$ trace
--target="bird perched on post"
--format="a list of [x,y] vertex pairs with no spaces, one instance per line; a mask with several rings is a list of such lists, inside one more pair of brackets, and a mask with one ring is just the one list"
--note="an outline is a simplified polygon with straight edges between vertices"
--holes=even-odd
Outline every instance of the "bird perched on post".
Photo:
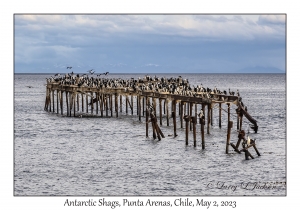
[[249,136],[248,135],[247,144],[249,147],[251,140]]
[[204,116],[203,109],[201,109],[199,115],[198,113],[199,118],[203,118]]

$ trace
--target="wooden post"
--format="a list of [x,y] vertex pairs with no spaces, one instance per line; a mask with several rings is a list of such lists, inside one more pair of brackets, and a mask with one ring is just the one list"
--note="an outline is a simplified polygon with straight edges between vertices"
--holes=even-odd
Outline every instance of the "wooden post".
[[145,97],[143,95],[142,100],[143,112],[143,116],[144,118],[145,110]]
[[186,107],[187,105],[187,115],[191,114],[190,113],[190,103],[188,101]]
[[228,105],[228,124],[230,120],[230,103],[226,104]]
[[131,113],[133,116],[133,95],[131,93]]
[[219,128],[221,128],[221,120],[222,112],[221,114],[222,107],[222,103],[219,103]]
[[95,93],[91,92],[91,114],[93,114],[94,106],[93,99],[94,101],[93,97],[94,99],[94,94]]
[[118,117],[118,95],[116,92],[115,97],[115,107],[116,117]]
[[165,102],[165,103],[167,115],[166,118],[167,116],[167,126],[169,126],[169,102],[167,98]]
[[173,107],[172,115],[173,119],[174,133],[174,137],[178,136],[177,135],[176,130],[176,100],[174,100],[172,101],[173,105],[172,107]]
[[160,97],[159,100],[159,111],[160,121],[160,125],[162,125],[162,102],[161,104],[162,99]]
[[98,94],[98,92],[95,92],[96,96],[96,113],[97,115],[99,110],[98,109],[99,104],[98,106],[98,103],[99,99]]
[[258,156],[261,156],[259,152],[256,147],[256,146],[255,142],[253,146]]
[[138,100],[138,110],[139,120],[141,123],[141,100],[142,96],[139,95],[137,96]]
[[100,94],[101,100],[100,105],[101,117],[103,117],[104,105],[104,94],[102,93]]
[[49,102],[48,100],[49,111],[50,113],[52,109],[51,106],[52,106],[51,103],[51,97],[52,97],[51,93],[51,89],[49,87],[48,92],[49,90],[48,96]]
[[82,113],[84,110],[84,96],[82,92],[81,94],[81,98],[82,108]]
[[126,105],[126,116],[128,113],[128,95],[127,93],[125,97]]
[[137,110],[136,108],[137,112],[137,115],[139,115],[139,102],[138,95],[136,95],[136,102]]
[[61,115],[63,115],[63,91],[60,91],[60,99],[61,111]]
[[67,112],[67,116],[69,116],[69,105],[68,100],[69,96],[68,98],[68,92],[67,91],[65,92],[66,98],[66,102]]
[[76,93],[77,97],[77,111],[79,111],[79,95],[80,94]]
[[86,113],[88,113],[88,94],[86,94]]
[[108,112],[109,108],[108,105],[108,101],[109,97],[108,94],[105,94],[105,105],[106,113],[106,117],[108,117]]
[[52,98],[53,108],[53,112],[55,112],[55,106],[54,95],[54,93],[55,95],[54,90],[52,90]]
[[155,125],[153,121],[151,121],[153,134],[153,138],[156,139],[156,129]]
[[202,149],[205,149],[205,145],[204,132],[205,118],[206,117],[201,117],[203,118],[200,118],[201,129],[201,133],[202,145]]
[[184,102],[181,101],[180,104],[180,118],[181,128],[183,128],[183,110]]
[[74,108],[73,113],[74,118],[75,117],[76,109],[76,96],[74,92],[72,93],[73,103]]
[[[193,108],[193,104],[191,101],[189,104],[189,116],[192,117],[192,113],[193,109],[192,106]],[[192,126],[190,126],[190,131],[192,131]]]
[[59,91],[57,88],[56,92],[57,94],[56,95],[57,109],[57,115],[59,112]]
[[240,113],[240,121],[239,119],[240,127],[240,131],[242,128],[242,123],[243,115],[244,114]]
[[70,107],[69,111],[70,111],[69,115],[71,118],[72,114],[73,104],[72,92],[69,92],[69,107]]
[[238,109],[236,109],[237,119],[237,130],[239,130],[239,122],[240,114],[238,113],[240,113]]
[[211,125],[212,127],[213,125],[213,109],[211,105],[210,104],[210,109],[211,115],[210,113],[211,121],[210,119]]
[[194,147],[196,147],[196,129],[197,117],[193,116],[195,117],[192,117],[193,129],[193,135],[194,143]]
[[112,94],[109,94],[110,100],[110,105],[111,117],[113,117],[113,111],[112,98]]
[[185,114],[184,119],[186,122],[186,145],[188,145],[188,142],[189,128],[190,116],[186,115]]
[[121,94],[119,95],[120,101],[120,114],[122,111],[122,95]]
[[[146,137],[148,137],[148,128],[149,114],[148,108],[146,108]],[[146,97],[146,107],[148,107],[148,102],[149,104],[148,100],[149,100],[147,96]]]
[[154,140],[156,137],[157,136],[160,141],[161,139],[160,133],[161,133],[163,137],[164,137],[162,133],[157,124],[157,119],[153,112],[150,112],[150,116],[153,130],[153,136]]
[[231,121],[229,121],[227,129],[227,134],[226,149],[226,154],[228,154],[228,151],[230,143],[230,137],[231,129],[233,125],[233,122]]
[[164,106],[163,104],[164,110],[164,114],[166,114],[166,101],[167,99],[164,100]]
[[210,121],[211,119],[210,114],[211,104],[208,104],[207,107],[207,115],[208,113],[207,120],[207,134],[210,134]]

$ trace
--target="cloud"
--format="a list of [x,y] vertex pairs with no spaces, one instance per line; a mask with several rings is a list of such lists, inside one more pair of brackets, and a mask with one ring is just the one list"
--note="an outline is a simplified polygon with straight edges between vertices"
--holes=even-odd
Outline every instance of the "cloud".
[[[133,34],[150,34],[193,37],[206,37],[222,39],[252,39],[256,36],[261,35],[269,35],[270,29],[261,26],[268,23],[279,24],[285,23],[285,15],[266,15],[262,16],[232,15],[151,15],[16,15],[16,25],[22,24],[24,29],[36,31],[43,31],[56,30],[57,33],[71,33],[75,35],[83,34],[104,37],[112,34],[116,35]],[[256,23],[252,20],[257,20]],[[282,31],[277,32],[282,34]]]
[[[82,67],[90,65],[103,69],[107,68],[128,71],[135,67],[148,69],[177,69],[187,71],[201,69],[220,69],[221,65],[230,69],[243,67],[250,59],[254,66],[258,62],[265,63],[276,57],[277,67],[282,65],[282,59],[278,59],[285,51],[285,24],[282,24],[282,17],[251,15],[15,15],[15,46],[15,61],[18,68],[22,63],[34,66],[52,67],[56,63],[70,64]],[[275,45],[279,48],[280,53],[267,57],[271,54],[260,54],[261,51],[265,49],[272,51]],[[261,57],[255,56],[259,54]]]
[[286,15],[260,15],[259,18],[259,23],[274,24],[280,24],[282,25],[286,23]]

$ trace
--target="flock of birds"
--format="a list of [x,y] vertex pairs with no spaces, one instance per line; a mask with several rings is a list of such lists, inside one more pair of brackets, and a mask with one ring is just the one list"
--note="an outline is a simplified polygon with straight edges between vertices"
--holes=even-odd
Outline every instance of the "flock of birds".
[[[114,88],[124,88],[126,92],[127,90],[140,91],[150,91],[163,93],[170,94],[174,94],[186,96],[199,96],[205,98],[212,98],[213,94],[233,95],[240,96],[239,91],[235,92],[229,90],[228,93],[226,90],[222,91],[216,88],[212,89],[208,88],[204,88],[202,85],[192,86],[189,83],[188,79],[184,79],[180,76],[177,78],[170,78],[160,77],[162,78],[156,76],[152,77],[147,75],[143,78],[134,79],[134,78],[129,79],[125,79],[117,78],[119,79],[100,77],[102,75],[107,75],[109,72],[104,73],[96,75],[96,77],[90,76],[88,74],[84,74],[80,75],[73,72],[64,75],[56,74],[47,79],[47,83],[58,83],[61,85],[76,85],[79,87],[83,87],[100,88],[98,89],[107,88],[109,89]],[[95,71],[94,69],[86,71],[92,75],[94,75]],[[71,69],[73,67],[67,67],[67,69]]]

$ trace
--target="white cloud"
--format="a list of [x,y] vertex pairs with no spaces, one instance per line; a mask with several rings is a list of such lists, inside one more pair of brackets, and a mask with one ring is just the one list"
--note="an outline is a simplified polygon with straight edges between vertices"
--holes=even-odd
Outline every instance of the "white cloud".
[[[261,16],[255,15],[16,15],[16,25],[20,27],[19,23],[23,23],[23,29],[38,31],[50,31],[60,33],[70,33],[70,35],[76,35],[80,34],[85,35],[104,36],[108,34],[148,34],[146,33],[165,35],[176,35],[192,37],[206,37],[226,39],[252,39],[256,36],[265,36],[271,33],[285,34],[280,27],[272,26],[268,23],[281,24],[285,22],[285,15],[265,15]],[[267,23],[269,27],[265,27]]]
[[286,15],[260,15],[259,17],[259,21],[263,23],[281,24],[285,24],[286,22]]

